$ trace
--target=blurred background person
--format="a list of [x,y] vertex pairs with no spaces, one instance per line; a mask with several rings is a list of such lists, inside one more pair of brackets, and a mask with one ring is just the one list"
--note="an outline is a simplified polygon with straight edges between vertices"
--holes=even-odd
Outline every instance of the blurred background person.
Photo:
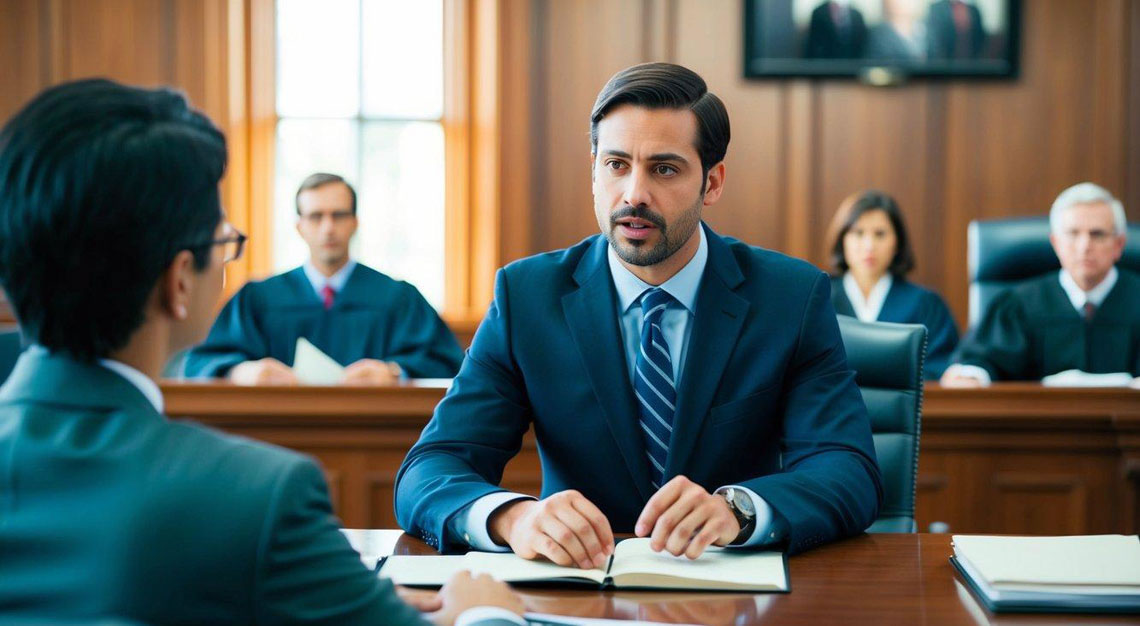
[[348,248],[358,226],[355,189],[340,175],[316,172],[302,181],[295,198],[297,216],[296,229],[309,248],[311,256],[302,266],[262,281],[249,281],[223,308],[205,342],[190,352],[185,363],[186,377],[226,377],[240,384],[297,384],[293,366],[298,338],[304,338],[345,368],[343,384],[390,385],[402,378],[450,378],[456,374],[464,354],[453,334],[416,287],[407,282],[394,279],[352,259]]
[[863,15],[859,10],[851,6],[849,0],[829,0],[821,4],[812,11],[806,40],[804,56],[808,58],[841,58],[856,59],[862,57],[867,35],[867,29]]
[[928,16],[930,43],[930,56],[934,58],[953,59],[975,59],[982,55],[985,49],[987,36],[984,27],[980,10],[974,4],[958,0],[939,0],[931,5]]
[[898,61],[918,61],[925,58],[929,46],[926,27],[923,18],[924,0],[882,0],[883,21],[869,29],[865,54],[865,58]]
[[1116,266],[1123,253],[1128,228],[1122,203],[1106,189],[1087,181],[1066,189],[1055,200],[1050,211],[1050,241],[1062,268],[1008,289],[993,300],[972,332],[966,337],[941,381],[946,386],[981,386],[996,380],[1034,380],[1073,369],[1089,373],[1126,373],[1140,377],[1140,275]]
[[833,274],[831,296],[837,313],[868,321],[922,324],[928,329],[927,353],[924,369],[925,379],[938,379],[946,368],[958,341],[958,332],[947,305],[938,294],[906,280],[906,275],[915,267],[914,255],[900,209],[892,197],[879,191],[870,190],[852,195],[842,202],[832,221],[829,239]]

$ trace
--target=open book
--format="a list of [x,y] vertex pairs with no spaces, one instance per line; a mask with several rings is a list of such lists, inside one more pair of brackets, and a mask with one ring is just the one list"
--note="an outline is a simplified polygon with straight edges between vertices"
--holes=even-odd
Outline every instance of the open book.
[[378,574],[400,585],[439,587],[455,572],[469,570],[474,573],[487,573],[495,578],[509,583],[571,585],[585,585],[599,588],[769,592],[786,592],[790,590],[785,556],[779,552],[762,552],[711,547],[696,560],[651,551],[647,537],[619,541],[605,569],[583,569],[561,566],[545,561],[526,560],[511,553],[470,552],[459,556],[391,556],[384,560]]
[[986,607],[995,612],[1140,612],[1140,540],[1137,536],[1109,535],[1039,537],[976,536],[955,535],[953,539],[954,555],[951,561]]

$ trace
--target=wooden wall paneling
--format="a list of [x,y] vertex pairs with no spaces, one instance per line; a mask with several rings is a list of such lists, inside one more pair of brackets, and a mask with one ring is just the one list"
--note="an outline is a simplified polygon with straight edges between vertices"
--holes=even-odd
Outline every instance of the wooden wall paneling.
[[[537,68],[535,62],[538,40],[534,37],[536,14],[530,0],[503,0],[500,10],[499,104],[501,119],[500,130],[501,158],[497,173],[501,181],[498,262],[503,265],[533,253],[532,217],[537,211],[530,169],[535,153],[542,151],[533,141],[535,134],[534,100],[531,96]],[[480,318],[488,303],[477,299],[473,305]],[[490,295],[492,285],[488,285],[486,296]]]
[[34,0],[6,0],[0,3],[0,57],[6,61],[0,64],[0,123],[5,122],[22,106],[46,84],[48,77],[48,67],[43,50],[48,41],[43,31],[45,6]]
[[81,0],[68,0],[63,3],[63,39],[54,43],[65,47],[63,75],[68,79],[92,76],[109,76],[129,83],[150,86],[162,85],[170,79],[173,63],[173,50],[164,36],[169,30],[169,2],[150,0],[116,0],[112,2],[92,2]]
[[1127,78],[1129,89],[1128,95],[1126,161],[1126,175],[1127,193],[1122,197],[1130,221],[1140,221],[1140,179],[1134,174],[1140,171],[1140,8],[1135,1],[1125,4],[1125,9],[1128,15],[1126,21],[1130,28],[1128,38],[1128,61]]
[[[930,122],[927,89],[916,84],[894,89],[871,88],[857,83],[830,83],[820,86],[818,129],[818,199],[812,221],[818,233],[824,233],[841,201],[853,192],[872,188],[886,191],[896,199],[906,214],[923,259],[931,255],[925,246],[931,238],[925,231],[926,221],[921,217],[930,172],[927,161],[931,152],[926,131]],[[818,235],[810,260],[825,268],[828,258],[824,237]]]
[[[748,81],[742,78],[740,63],[742,48],[739,4],[734,2],[706,2],[702,0],[678,0],[673,11],[651,12],[652,24],[665,23],[671,30],[666,38],[676,53],[660,60],[675,62],[695,70],[724,102],[729,115],[732,136],[726,157],[726,188],[719,202],[705,211],[704,217],[713,229],[755,245],[779,248],[784,240],[783,231],[788,203],[781,198],[782,177],[789,175],[782,157],[789,133],[803,126],[791,126],[789,115],[811,116],[810,99],[796,102],[793,112],[786,109],[785,90],[780,82]],[[798,171],[810,176],[811,168],[804,164]]]
[[241,273],[247,278],[266,276],[272,272],[273,177],[275,154],[276,105],[276,37],[275,0],[230,0],[227,4],[231,53],[228,57],[230,84],[229,88],[230,108],[234,115],[232,130],[238,137],[234,145],[242,150],[242,157],[233,164],[241,169],[233,169],[232,197],[237,211],[244,207],[246,234],[252,234],[246,258],[231,270],[234,280],[227,287],[227,291],[242,287]]
[[542,199],[532,210],[536,234],[534,243],[536,252],[565,247],[599,231],[594,217],[590,175],[589,113],[597,93],[612,74],[625,67],[642,61],[644,31],[643,4],[636,2],[606,2],[598,0],[569,1],[535,0],[539,17],[535,35],[541,46],[537,59],[542,68],[534,86],[535,92],[543,94],[536,115],[538,134],[535,145],[547,153],[543,160],[535,164],[533,179]]

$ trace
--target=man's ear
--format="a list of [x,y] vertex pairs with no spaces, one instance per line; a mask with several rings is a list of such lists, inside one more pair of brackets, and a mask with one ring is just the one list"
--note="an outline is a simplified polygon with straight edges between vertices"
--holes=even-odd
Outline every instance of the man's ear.
[[596,151],[592,148],[589,155],[590,170],[591,176],[591,181],[594,182],[595,178],[595,172],[594,163],[596,159]]
[[197,273],[195,269],[194,256],[189,250],[183,250],[178,253],[162,275],[160,282],[160,307],[163,312],[175,321],[184,321],[189,316],[189,307],[196,281]]
[[726,173],[726,169],[723,160],[712,167],[709,171],[706,177],[705,193],[703,201],[704,206],[709,206],[718,201],[723,191]]

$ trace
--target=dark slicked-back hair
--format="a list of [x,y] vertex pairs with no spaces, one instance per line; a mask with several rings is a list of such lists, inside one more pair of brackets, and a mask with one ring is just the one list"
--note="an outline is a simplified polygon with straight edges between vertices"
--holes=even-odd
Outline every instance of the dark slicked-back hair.
[[708,91],[706,83],[698,74],[682,66],[668,63],[645,63],[626,68],[610,78],[598,95],[592,110],[590,120],[591,148],[596,152],[598,139],[597,132],[598,123],[608,112],[621,105],[628,104],[653,109],[690,109],[695,115],[699,126],[695,147],[700,156],[704,179],[711,168],[724,159],[730,138],[729,118],[723,102],[714,94]]
[[915,257],[900,207],[893,197],[883,192],[875,190],[868,190],[851,195],[842,202],[831,223],[828,236],[831,266],[834,275],[840,275],[848,271],[849,267],[844,256],[844,237],[862,215],[870,211],[881,210],[886,214],[895,232],[896,238],[896,251],[887,270],[900,279],[915,268]]
[[339,183],[345,185],[351,197],[351,210],[353,215],[356,215],[357,195],[355,189],[340,175],[329,173],[314,173],[304,179],[298,189],[295,195],[295,204],[297,215],[301,216],[301,210],[299,202],[300,195],[305,191],[315,189],[331,183]]
[[33,99],[0,130],[0,284],[6,290],[26,339],[83,360],[102,358],[125,346],[144,320],[145,304],[162,274],[181,250],[192,250],[196,269],[206,269],[211,259],[211,241],[222,217],[218,188],[227,161],[224,135],[203,115],[190,109],[183,96],[170,90],[133,88],[99,78],[74,82],[50,88]]

